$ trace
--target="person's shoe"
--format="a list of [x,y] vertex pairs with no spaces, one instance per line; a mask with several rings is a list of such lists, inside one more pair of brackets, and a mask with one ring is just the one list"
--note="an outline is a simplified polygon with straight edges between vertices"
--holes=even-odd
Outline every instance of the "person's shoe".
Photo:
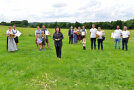
[[41,48],[40,51],[42,50]]
[[45,52],[45,49],[41,49],[44,50]]

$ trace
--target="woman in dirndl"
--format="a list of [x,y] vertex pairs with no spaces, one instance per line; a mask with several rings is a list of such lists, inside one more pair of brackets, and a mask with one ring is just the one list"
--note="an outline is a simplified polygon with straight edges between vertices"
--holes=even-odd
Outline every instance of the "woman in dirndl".
[[80,45],[80,41],[82,40],[81,35],[81,29],[82,28],[78,27],[77,34],[78,40]]
[[12,30],[11,31],[11,26],[9,26],[9,28],[6,33],[7,39],[7,50],[11,52],[18,50],[17,47],[17,46],[14,39],[15,37]]
[[78,40],[77,35],[77,28],[75,26],[73,34],[74,40],[74,44],[77,44]]

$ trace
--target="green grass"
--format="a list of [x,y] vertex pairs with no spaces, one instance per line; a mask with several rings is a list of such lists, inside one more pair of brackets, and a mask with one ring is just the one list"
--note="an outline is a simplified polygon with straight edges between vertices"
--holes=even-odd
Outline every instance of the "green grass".
[[20,44],[19,42],[19,50],[16,52],[11,53],[6,51],[6,30],[9,28],[5,26],[0,26],[0,90],[37,90],[41,89],[50,90],[134,90],[134,51],[134,35],[133,37],[134,31],[131,31],[131,37],[128,44],[129,49],[128,51],[116,50],[114,48],[114,40],[110,38],[112,30],[105,30],[106,35],[106,39],[104,42],[104,51],[91,51],[90,48],[90,40],[89,31],[88,29],[87,40],[87,50],[85,51],[82,50],[82,44],[78,45],[77,44],[73,45],[69,45],[68,42],[68,30],[62,28],[62,32],[64,36],[63,42],[62,55],[62,59],[61,61],[57,60],[56,55],[56,53],[54,45],[54,41],[52,40],[52,36],[54,32],[54,29],[49,29],[51,36],[49,37],[50,47],[52,49],[48,49],[45,51],[39,51],[36,46],[35,44],[34,31],[37,29],[33,28],[17,28],[21,33],[22,31],[22,35],[23,36],[19,37]]

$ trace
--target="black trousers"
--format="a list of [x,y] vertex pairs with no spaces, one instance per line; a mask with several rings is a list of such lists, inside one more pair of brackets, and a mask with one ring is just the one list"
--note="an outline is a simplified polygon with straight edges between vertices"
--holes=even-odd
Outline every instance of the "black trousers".
[[100,46],[101,46],[101,50],[103,50],[103,39],[98,39],[98,50],[100,50]]
[[69,37],[69,44],[73,44],[73,37]]
[[56,50],[57,58],[61,58],[61,48],[63,47],[59,46],[54,47],[56,48]]
[[15,43],[19,43],[18,37],[14,38],[15,41]]
[[94,48],[96,51],[96,38],[91,38],[91,48],[93,51],[93,45],[94,43]]
[[123,51],[125,46],[126,50],[128,50],[128,44],[127,46],[128,40],[128,38],[123,38],[122,41],[122,49]]

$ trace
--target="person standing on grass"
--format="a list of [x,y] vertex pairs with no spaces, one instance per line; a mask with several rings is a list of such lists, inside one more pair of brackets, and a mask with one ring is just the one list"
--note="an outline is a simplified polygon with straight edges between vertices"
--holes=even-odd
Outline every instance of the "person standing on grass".
[[73,31],[73,26],[71,26],[68,32],[69,40],[69,44],[73,44],[73,35],[74,29]]
[[115,50],[117,47],[117,43],[118,41],[119,48],[120,50],[120,42],[122,30],[121,30],[119,25],[118,25],[116,30],[114,31],[115,39]]
[[56,50],[57,57],[60,61],[61,57],[61,53],[62,45],[63,33],[62,35],[61,30],[59,26],[58,25],[55,29],[55,33],[53,34],[53,38]]
[[98,30],[96,34],[98,35],[98,40],[97,38],[98,44],[98,50],[100,50],[100,46],[101,46],[101,50],[103,50],[103,38],[105,34],[104,35],[104,31],[101,31],[101,27],[98,27]]
[[94,43],[94,48],[96,51],[96,37],[97,29],[95,28],[95,24],[92,24],[92,28],[90,29],[90,33],[91,45],[91,50],[93,50],[93,45]]
[[82,42],[83,44],[83,50],[86,50],[86,38],[84,38]]
[[15,42],[15,38],[14,40],[15,37],[12,30],[11,31],[11,26],[9,26],[9,28],[6,33],[7,39],[7,50],[11,52],[18,50],[17,47],[16,43]]
[[[15,27],[17,26],[13,25],[13,29],[12,30],[13,34],[15,34],[19,31],[15,29],[17,28]],[[14,39],[17,47],[18,49],[18,45],[19,41],[17,36],[16,35]]]
[[73,34],[74,40],[74,44],[77,44],[78,43],[77,32],[77,28],[75,26]]
[[43,24],[41,32],[42,31],[43,31],[45,35],[45,38],[43,38],[42,46],[45,48],[46,48],[46,42],[49,49],[49,43],[48,36],[50,35],[50,31],[49,33],[48,29],[45,28],[45,24],[44,26]]
[[37,26],[37,30],[35,32],[35,42],[37,45],[37,49],[39,44],[37,42],[38,35],[41,36],[42,35],[42,31],[41,31],[39,26]]
[[81,38],[82,40],[81,33],[82,31],[80,27],[78,27],[77,34],[78,40],[80,45]]
[[128,48],[128,44],[127,46],[128,42],[128,41],[130,37],[130,32],[128,31],[126,26],[124,26],[124,30],[122,32],[122,50],[124,50],[124,45],[126,49],[127,52]]
[[82,26],[82,33],[81,31],[82,35],[82,42],[85,37],[86,40],[87,29],[86,31],[85,26]]

